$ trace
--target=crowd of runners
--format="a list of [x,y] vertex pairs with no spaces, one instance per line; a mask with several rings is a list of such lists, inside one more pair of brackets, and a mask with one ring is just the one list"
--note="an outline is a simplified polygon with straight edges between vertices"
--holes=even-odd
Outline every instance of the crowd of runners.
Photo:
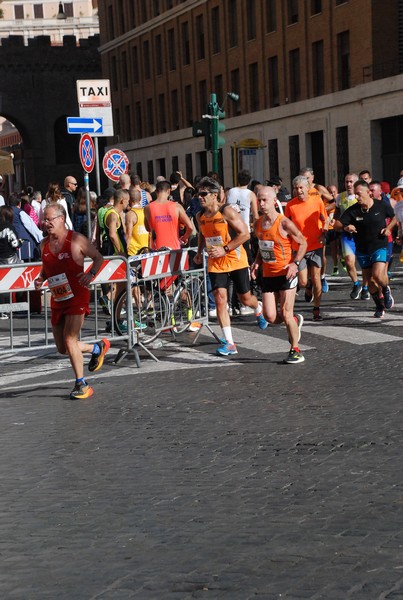
[[[102,264],[104,255],[134,256],[144,249],[197,247],[193,262],[200,266],[207,257],[208,307],[209,318],[218,320],[223,335],[216,353],[221,356],[234,355],[238,352],[231,328],[231,315],[253,313],[258,327],[264,331],[269,324],[285,323],[291,350],[283,361],[289,364],[304,362],[299,345],[304,317],[293,312],[296,294],[303,294],[306,302],[312,303],[312,321],[322,321],[321,298],[329,289],[327,277],[336,276],[343,270],[350,276],[352,285],[350,296],[352,300],[374,300],[374,318],[380,319],[395,304],[389,284],[390,267],[393,257],[393,243],[401,238],[401,225],[403,218],[403,176],[392,190],[387,183],[373,180],[368,170],[345,174],[345,190],[339,191],[334,184],[326,187],[315,182],[313,170],[306,166],[293,180],[290,194],[278,176],[264,182],[252,181],[249,171],[239,171],[236,186],[224,189],[215,172],[189,183],[179,171],[168,178],[158,177],[155,185],[142,182],[138,176],[122,175],[118,184],[97,197],[91,193],[91,211],[89,220],[82,192],[74,194],[78,184],[74,177],[66,177],[63,188],[51,183],[43,201],[38,191],[22,195],[12,195],[0,208],[0,260],[4,265],[41,256],[42,270],[34,285],[38,291],[46,278],[51,292],[52,325],[57,350],[69,356],[76,378],[70,398],[88,398],[94,392],[84,377],[83,353],[91,353],[88,369],[93,372],[101,368],[110,344],[106,337],[92,345],[78,341],[84,318],[89,313],[90,285]],[[108,312],[112,294],[120,293],[119,285],[103,287],[100,304]],[[21,257],[21,240],[29,240],[36,251]],[[86,256],[94,262],[85,274],[83,267]],[[326,246],[333,263],[326,269]],[[357,262],[361,268],[362,280],[358,279]]]

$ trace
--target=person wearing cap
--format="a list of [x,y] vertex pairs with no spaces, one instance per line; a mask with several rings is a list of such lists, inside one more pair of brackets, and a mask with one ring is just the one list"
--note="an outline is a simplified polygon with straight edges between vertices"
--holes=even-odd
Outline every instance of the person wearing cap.
[[279,176],[275,175],[265,182],[267,186],[275,188],[277,200],[278,200],[283,208],[287,203],[287,202],[291,200],[291,195],[288,190],[283,184],[282,180]]
[[391,190],[390,197],[391,199],[396,201],[397,202],[403,200],[403,177],[401,177],[398,181],[396,187]]
[[246,252],[243,244],[250,239],[250,235],[247,226],[240,213],[230,205],[221,203],[222,188],[218,182],[211,178],[205,177],[199,183],[198,192],[202,209],[197,215],[199,226],[198,251],[194,258],[195,264],[202,264],[202,255],[206,248],[208,256],[208,271],[216,304],[217,316],[224,338],[222,345],[216,351],[216,355],[225,356],[237,354],[237,348],[234,342],[231,327],[230,316],[228,310],[228,285],[232,281],[241,303],[253,309],[259,326],[263,331],[268,325],[263,316],[262,306],[251,292],[248,261]]

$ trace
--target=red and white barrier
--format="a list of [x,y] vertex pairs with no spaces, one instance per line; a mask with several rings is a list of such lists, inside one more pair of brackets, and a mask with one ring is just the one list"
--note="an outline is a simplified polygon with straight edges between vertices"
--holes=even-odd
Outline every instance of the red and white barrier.
[[129,261],[132,262],[141,262],[142,277],[165,276],[174,275],[187,270],[189,266],[188,253],[188,249],[179,249],[181,250],[165,251],[156,253],[140,255]]

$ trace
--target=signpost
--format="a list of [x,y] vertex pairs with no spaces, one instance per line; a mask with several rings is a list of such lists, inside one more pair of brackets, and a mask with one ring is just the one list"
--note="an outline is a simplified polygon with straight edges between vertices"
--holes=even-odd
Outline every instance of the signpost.
[[115,182],[119,181],[120,176],[128,172],[129,164],[129,160],[125,153],[118,149],[110,149],[105,155],[103,161],[103,169],[107,177]]
[[67,117],[67,125],[68,133],[71,134],[91,133],[100,136],[103,132],[103,118],[94,118],[72,117]]
[[90,201],[89,178],[89,173],[93,170],[95,162],[95,149],[93,140],[89,134],[86,133],[81,136],[79,147],[80,160],[84,170],[84,180],[86,195],[87,228],[87,236],[90,241],[91,239],[91,210]]

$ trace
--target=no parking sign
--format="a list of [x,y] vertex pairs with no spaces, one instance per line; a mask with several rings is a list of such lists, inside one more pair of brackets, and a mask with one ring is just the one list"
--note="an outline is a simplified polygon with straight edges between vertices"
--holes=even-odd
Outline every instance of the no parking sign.
[[95,150],[94,143],[90,135],[84,133],[80,140],[79,148],[80,160],[84,170],[88,173],[92,172],[95,162]]
[[103,169],[107,177],[113,181],[117,182],[122,174],[128,173],[129,163],[128,157],[125,154],[125,153],[118,149],[110,149],[105,155],[103,159]]

